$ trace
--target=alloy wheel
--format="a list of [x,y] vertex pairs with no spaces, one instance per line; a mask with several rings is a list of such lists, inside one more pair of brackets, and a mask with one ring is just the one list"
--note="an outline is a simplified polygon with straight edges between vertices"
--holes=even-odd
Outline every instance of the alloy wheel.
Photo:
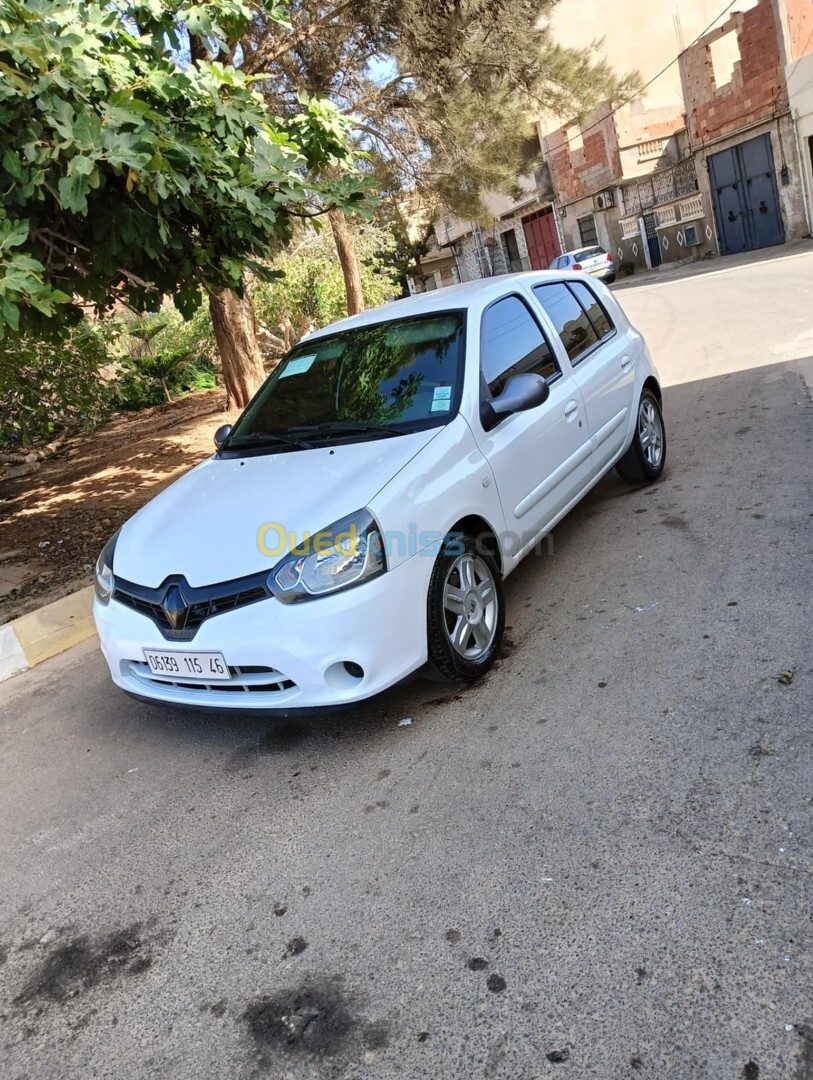
[[656,403],[646,396],[641,402],[639,411],[638,424],[638,434],[640,446],[646,460],[651,468],[656,469],[660,466],[663,454],[664,442],[663,424]]
[[444,586],[443,597],[444,616],[448,638],[454,650],[468,661],[477,661],[488,651],[494,639],[498,620],[498,607],[497,592],[492,574],[484,560],[467,551],[454,560],[447,574]]

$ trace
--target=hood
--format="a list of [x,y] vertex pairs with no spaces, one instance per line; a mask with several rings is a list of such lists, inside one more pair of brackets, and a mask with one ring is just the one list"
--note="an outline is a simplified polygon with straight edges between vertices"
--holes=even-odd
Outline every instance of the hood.
[[[258,532],[263,524],[278,523],[288,534],[314,533],[365,506],[442,429],[434,428],[408,435],[294,451],[233,458],[210,458],[188,472],[148,503],[123,526],[114,555],[114,574],[127,580],[155,588],[169,575],[182,574],[193,588],[270,570],[283,555],[265,556],[258,547]],[[278,542],[277,530],[269,531],[267,545],[272,550]]]

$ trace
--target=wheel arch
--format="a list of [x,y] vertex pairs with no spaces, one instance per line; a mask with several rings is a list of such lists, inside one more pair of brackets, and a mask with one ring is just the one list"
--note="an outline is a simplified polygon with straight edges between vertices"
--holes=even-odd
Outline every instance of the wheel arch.
[[502,576],[504,570],[504,562],[500,543],[495,530],[484,518],[476,514],[470,514],[460,519],[448,529],[446,533],[461,533],[480,540],[493,557]]
[[663,401],[662,396],[662,391],[657,379],[651,374],[644,382],[642,390],[650,390],[656,397],[661,408]]

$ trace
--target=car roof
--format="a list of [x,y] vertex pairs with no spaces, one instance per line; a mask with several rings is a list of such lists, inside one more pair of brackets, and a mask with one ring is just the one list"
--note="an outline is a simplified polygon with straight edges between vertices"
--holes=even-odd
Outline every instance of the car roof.
[[540,270],[513,274],[507,274],[468,282],[406,297],[330,324],[301,339],[308,341],[331,334],[395,319],[408,318],[414,316],[454,310],[485,307],[492,300],[511,293],[515,283],[524,282],[535,284],[548,280],[560,280],[560,276],[555,271]]

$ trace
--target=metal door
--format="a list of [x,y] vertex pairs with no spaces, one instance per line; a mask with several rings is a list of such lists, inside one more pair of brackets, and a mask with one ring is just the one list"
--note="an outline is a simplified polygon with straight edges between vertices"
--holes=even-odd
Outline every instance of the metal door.
[[548,207],[522,219],[531,270],[547,269],[556,257],[560,255],[561,251],[554,218],[552,208]]
[[719,237],[723,253],[728,254],[784,243],[784,230],[779,203],[770,135],[765,134],[708,157],[708,164]]
[[651,267],[655,268],[661,265],[662,261],[662,257],[659,237],[657,231],[657,222],[654,214],[648,214],[643,217],[645,237],[649,253]]

